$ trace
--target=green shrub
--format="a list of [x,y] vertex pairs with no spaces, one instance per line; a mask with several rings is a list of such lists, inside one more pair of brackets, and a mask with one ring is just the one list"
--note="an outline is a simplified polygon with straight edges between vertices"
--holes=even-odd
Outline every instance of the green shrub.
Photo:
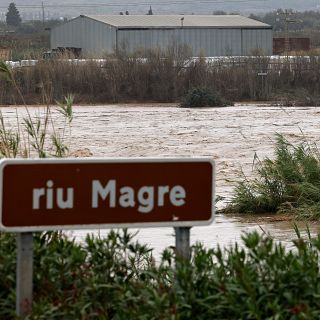
[[[152,253],[147,247],[135,242],[132,235],[125,231],[112,231],[104,238],[88,236],[84,243],[79,243],[59,233],[46,233],[34,235],[34,300],[32,313],[27,319],[196,319],[320,319],[320,275],[319,268],[320,238],[305,240],[301,239],[297,230],[298,239],[294,240],[292,250],[287,249],[267,236],[262,236],[255,232],[243,235],[241,247],[237,244],[225,249],[205,249],[200,243],[192,247],[192,261],[179,260],[175,269],[172,249],[165,250],[159,263],[153,262]],[[15,239],[12,235],[1,233],[0,238],[0,319],[15,319]]]
[[217,93],[206,87],[195,87],[191,89],[190,89],[186,95],[183,99],[180,105],[182,107],[196,108],[201,107],[221,107],[232,104],[224,99]]
[[267,158],[262,161],[256,158],[255,165],[255,178],[249,181],[245,176],[235,189],[235,195],[231,201],[230,205],[223,211],[227,212],[248,213],[293,213],[300,217],[312,219],[318,219],[320,216],[320,168],[319,155],[316,146],[311,145],[307,142],[303,142],[295,146],[287,141],[282,135],[277,134],[275,148],[275,158],[271,159]]

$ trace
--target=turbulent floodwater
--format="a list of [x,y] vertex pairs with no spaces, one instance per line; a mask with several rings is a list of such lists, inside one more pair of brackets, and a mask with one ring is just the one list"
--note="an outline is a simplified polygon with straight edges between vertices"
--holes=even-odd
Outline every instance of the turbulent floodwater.
[[[74,117],[70,142],[70,148],[73,155],[99,157],[208,157],[216,160],[217,178],[216,194],[227,198],[232,195],[232,191],[241,171],[250,177],[255,153],[261,158],[272,157],[275,134],[280,132],[292,142],[297,142],[303,139],[313,142],[319,141],[320,133],[320,109],[311,107],[299,107],[281,108],[277,106],[251,105],[237,105],[233,107],[197,109],[184,109],[171,105],[154,105],[125,105],[79,106],[74,107]],[[241,217],[218,216],[211,226],[193,228],[191,232],[191,242],[201,241],[210,248],[219,244],[223,246],[240,239],[243,231],[257,230],[270,232],[275,239],[285,241],[294,237],[292,223],[281,221],[271,222],[267,219],[249,219]],[[173,229],[169,228],[139,230],[138,239],[159,251],[166,247],[174,244]],[[24,108],[1,107],[3,118],[14,127],[18,113],[20,121],[25,113]],[[29,107],[30,114],[43,115],[43,108]],[[53,118],[57,118],[57,129],[60,124],[61,115],[52,108]],[[311,224],[312,231],[317,232],[319,228],[318,224]],[[75,235],[81,238],[87,232],[77,231]]]

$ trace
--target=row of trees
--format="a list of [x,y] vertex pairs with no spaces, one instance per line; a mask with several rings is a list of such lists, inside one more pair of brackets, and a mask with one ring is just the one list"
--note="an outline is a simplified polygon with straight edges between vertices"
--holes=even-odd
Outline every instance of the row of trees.
[[[9,4],[8,10],[6,14],[6,24],[11,27],[18,27],[20,26],[22,21],[19,11],[16,6],[13,2]],[[150,5],[149,11],[148,9],[147,15],[153,15],[153,12],[151,7]],[[127,10],[124,14],[129,15],[129,13]],[[123,12],[120,12],[120,15],[123,15]]]
[[316,11],[312,11],[296,12],[289,9],[284,11],[282,10],[277,10],[267,13],[263,15],[255,15],[251,14],[249,17],[256,20],[272,25],[275,31],[284,31],[286,27],[286,22],[288,25],[288,29],[292,31],[311,30],[320,30],[320,12]]
[[[287,15],[284,15],[282,10],[277,10],[260,15],[256,15],[252,14],[249,17],[256,20],[272,25],[275,31],[282,31],[286,29],[286,23],[288,23],[288,27],[290,31],[313,30],[320,30],[320,12],[314,11],[294,12],[290,9],[285,11]],[[9,4],[8,10],[6,14],[6,24],[11,27],[16,27],[20,26],[22,21],[19,11],[13,2]],[[228,13],[224,11],[214,11],[212,15],[223,15]],[[153,15],[151,5],[147,15]],[[124,14],[129,14],[129,11]],[[122,12],[119,14],[123,14]]]
[[[274,31],[279,32],[286,30],[286,24],[288,24],[288,29],[292,31],[311,30],[320,30],[320,11],[306,11],[298,12],[291,9],[281,10],[283,9],[279,9],[259,15],[252,14],[248,17],[268,24],[273,26]],[[216,15],[239,14],[237,13],[228,13],[224,11],[214,11],[212,15]]]
[[[260,15],[252,14],[248,17],[256,20],[272,25],[275,32],[279,34],[287,29],[291,32],[295,32],[299,36],[306,36],[311,38],[313,45],[317,46],[320,45],[320,12],[314,11],[293,12],[291,9],[283,11],[279,9]],[[6,25],[12,28],[15,28],[18,33],[36,33],[41,31],[45,28],[51,28],[60,22],[56,20],[41,22],[42,21],[27,22],[23,23],[18,10],[14,2],[10,2],[6,16]],[[213,11],[212,15],[219,15],[228,14],[225,11]],[[153,14],[151,6],[147,14],[151,15]],[[129,15],[129,12],[124,13]],[[120,14],[125,14],[121,12]]]
[[[272,25],[275,31],[283,31],[286,27],[286,19],[290,20],[289,29],[294,30],[309,29],[320,30],[320,12],[315,11],[311,11],[295,12],[292,10],[285,10],[288,14],[286,18],[281,13],[285,12],[279,9],[271,12],[268,12],[262,15],[256,15],[252,14],[248,17],[250,18],[264,22]],[[8,10],[6,14],[6,22],[8,26],[16,27],[21,24],[21,19],[19,11],[13,1],[9,5]],[[228,13],[224,11],[214,11],[212,15],[223,15]],[[151,6],[147,14],[151,15],[153,14]],[[130,14],[127,10],[126,15]],[[121,11],[120,14],[124,14]]]

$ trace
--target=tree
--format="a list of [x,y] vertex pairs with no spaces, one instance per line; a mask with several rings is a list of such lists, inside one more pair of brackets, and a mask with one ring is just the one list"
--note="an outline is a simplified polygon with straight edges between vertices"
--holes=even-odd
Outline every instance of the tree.
[[21,19],[20,14],[15,4],[13,2],[9,4],[8,10],[6,14],[6,22],[8,26],[14,27],[18,27],[21,23]]
[[152,7],[150,5],[150,8],[147,14],[148,15],[153,15]]

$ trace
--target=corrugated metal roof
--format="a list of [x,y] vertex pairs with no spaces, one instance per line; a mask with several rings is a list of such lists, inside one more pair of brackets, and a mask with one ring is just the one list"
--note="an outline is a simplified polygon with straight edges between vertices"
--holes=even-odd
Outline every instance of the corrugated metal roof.
[[267,24],[245,17],[238,15],[83,15],[80,17],[87,17],[118,28],[160,28],[185,27],[190,28],[211,27],[215,28],[228,27],[226,28],[235,27],[243,27],[266,28],[271,28],[271,26]]

